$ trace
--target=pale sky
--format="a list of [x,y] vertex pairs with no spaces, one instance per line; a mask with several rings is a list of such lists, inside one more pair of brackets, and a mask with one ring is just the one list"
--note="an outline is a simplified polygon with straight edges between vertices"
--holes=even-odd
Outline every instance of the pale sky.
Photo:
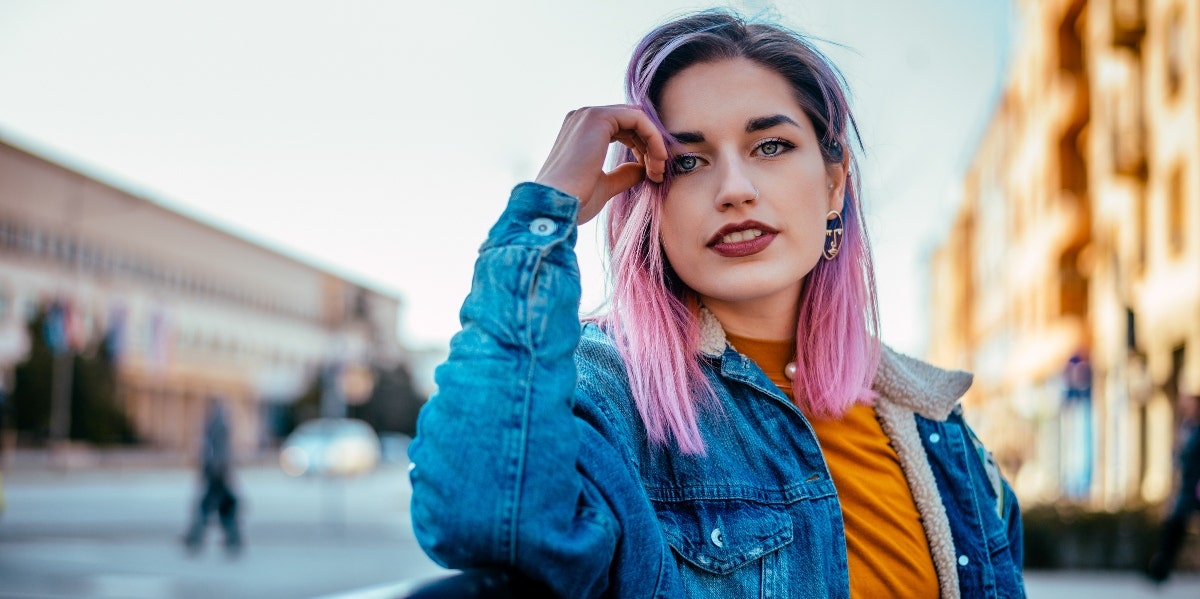
[[[673,14],[718,5],[774,13],[785,24],[829,42],[821,46],[847,75],[867,155],[862,162],[867,220],[875,245],[884,342],[920,355],[928,339],[928,256],[948,227],[959,196],[959,183],[999,92],[1015,23],[1007,2],[995,0],[815,0],[715,2],[534,0],[420,3],[375,1],[319,2],[312,0],[168,2],[149,0],[84,1],[0,0],[0,137],[155,201],[403,299],[402,335],[413,346],[444,345],[457,329],[457,310],[469,288],[474,255],[515,183],[534,178],[566,112],[581,106],[623,102],[622,79],[630,51],[641,36]],[[588,224],[579,239],[585,310],[599,303],[605,290],[597,226]]]

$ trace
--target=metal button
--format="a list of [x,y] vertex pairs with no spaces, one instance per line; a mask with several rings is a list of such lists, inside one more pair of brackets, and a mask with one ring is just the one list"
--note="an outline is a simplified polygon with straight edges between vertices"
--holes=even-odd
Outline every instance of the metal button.
[[536,235],[543,236],[547,236],[553,234],[557,229],[557,223],[551,219],[543,217],[535,219],[530,223],[529,228],[530,232]]
[[710,538],[713,544],[718,547],[724,547],[722,532],[719,528],[714,528],[710,535]]
[[930,442],[935,444],[939,442],[940,440],[940,435],[937,433],[933,433],[929,435],[929,440]]
[[958,562],[960,566],[967,566],[969,562],[969,559],[967,555],[962,555],[958,558]]

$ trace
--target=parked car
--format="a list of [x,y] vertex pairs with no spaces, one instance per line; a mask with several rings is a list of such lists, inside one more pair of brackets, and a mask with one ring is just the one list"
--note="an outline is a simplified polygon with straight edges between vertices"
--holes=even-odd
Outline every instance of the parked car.
[[280,464],[285,473],[292,476],[318,475],[331,476],[353,476],[373,471],[380,459],[380,443],[377,435],[370,425],[361,420],[346,418],[320,418],[302,423],[286,439],[281,447]]

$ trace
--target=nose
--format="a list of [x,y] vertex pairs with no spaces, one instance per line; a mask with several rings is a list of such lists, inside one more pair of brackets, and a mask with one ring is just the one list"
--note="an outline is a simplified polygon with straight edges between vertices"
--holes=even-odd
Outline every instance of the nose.
[[758,198],[758,191],[743,165],[730,161],[720,169],[721,175],[716,196],[717,210],[723,211],[744,205],[752,205]]

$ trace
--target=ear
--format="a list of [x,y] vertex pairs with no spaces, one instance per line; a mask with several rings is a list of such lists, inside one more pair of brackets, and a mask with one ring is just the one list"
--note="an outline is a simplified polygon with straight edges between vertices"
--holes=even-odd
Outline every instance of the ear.
[[849,164],[849,159],[847,155],[841,162],[835,163],[831,163],[826,165],[827,176],[826,185],[828,192],[828,202],[829,210],[833,210],[840,213],[843,209],[844,203],[844,196],[846,187]]

